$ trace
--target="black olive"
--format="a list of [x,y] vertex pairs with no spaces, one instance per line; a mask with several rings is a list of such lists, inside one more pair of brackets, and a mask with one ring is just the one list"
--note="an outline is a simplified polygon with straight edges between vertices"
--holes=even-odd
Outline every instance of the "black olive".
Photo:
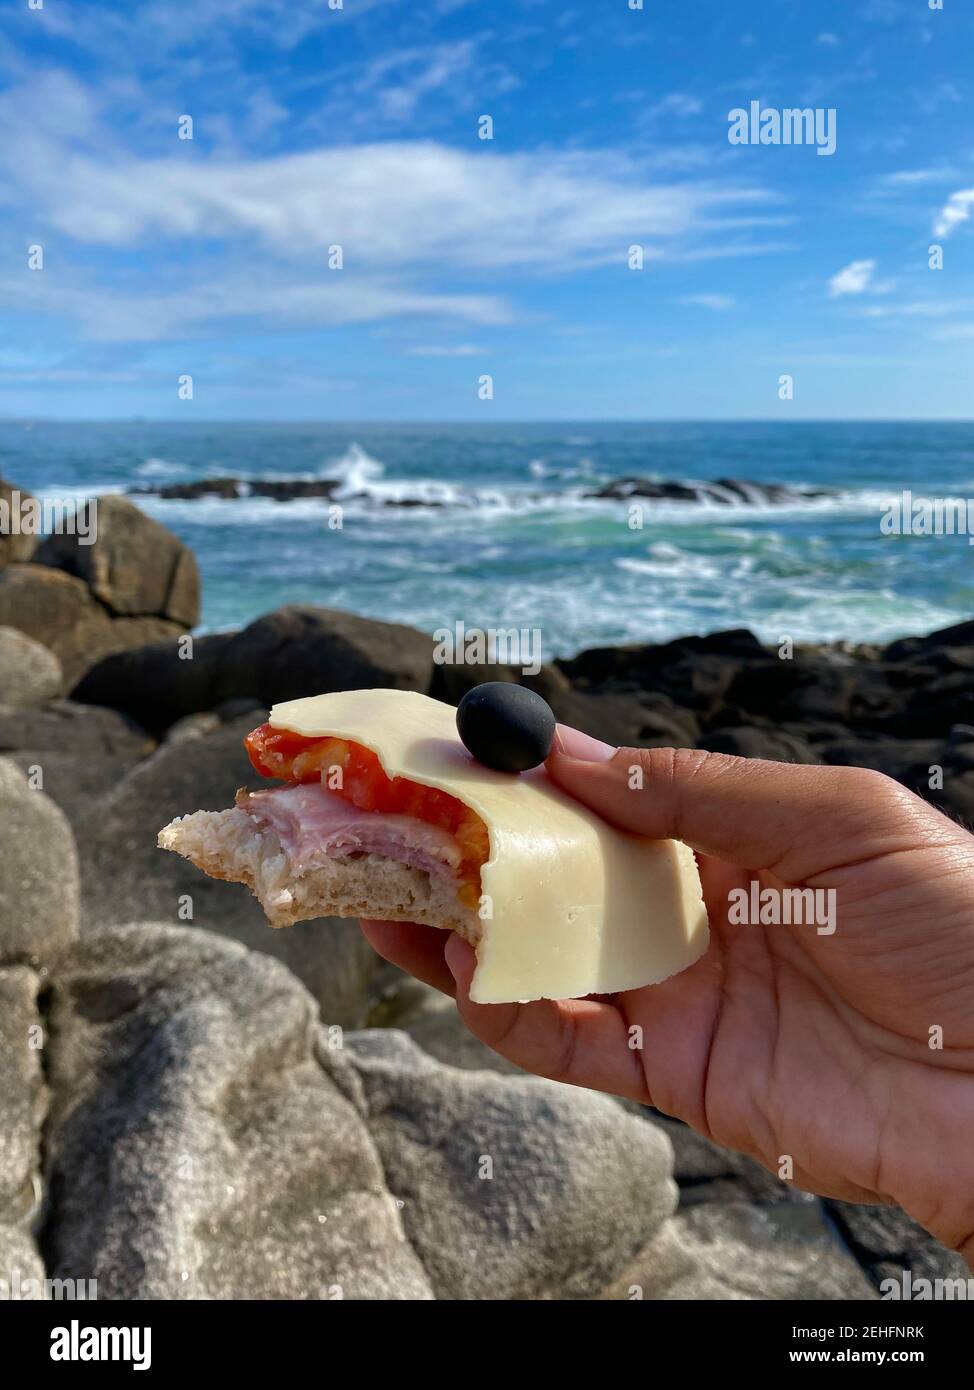
[[499,771],[517,773],[537,766],[545,760],[551,749],[556,723],[552,709],[541,696],[523,686],[506,682],[487,682],[473,688],[462,698],[457,711],[457,728],[465,748],[482,764]]

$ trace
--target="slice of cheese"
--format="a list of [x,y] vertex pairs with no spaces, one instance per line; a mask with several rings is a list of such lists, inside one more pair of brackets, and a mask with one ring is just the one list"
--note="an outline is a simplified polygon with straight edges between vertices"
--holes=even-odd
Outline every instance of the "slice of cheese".
[[558,788],[541,768],[517,776],[494,771],[477,762],[465,749],[456,730],[456,710],[416,692],[376,689],[333,693],[276,704],[269,715],[272,726],[309,737],[337,736],[365,745],[377,755],[388,777],[400,776],[448,792],[478,813],[489,830],[491,858],[483,865],[481,912],[483,931],[470,997],[477,1003],[491,1003],[580,997],[592,993],[613,993],[659,982],[692,964],[708,947],[708,925],[693,851],[677,841],[653,841],[615,829]]

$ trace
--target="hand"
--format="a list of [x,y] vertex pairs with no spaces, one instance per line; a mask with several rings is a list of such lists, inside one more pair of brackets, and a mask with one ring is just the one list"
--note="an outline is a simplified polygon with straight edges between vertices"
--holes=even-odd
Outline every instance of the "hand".
[[[678,1117],[711,1140],[754,1157],[774,1172],[790,1157],[794,1183],[821,1195],[861,1202],[895,1202],[974,1265],[974,837],[884,775],[862,769],[786,765],[689,750],[614,750],[574,731],[561,728],[547,771],[563,788],[620,828],[657,838],[679,838],[696,850],[713,937],[708,951],[693,967],[664,983],[605,998],[489,1006],[470,1003],[468,989],[476,958],[468,945],[433,929],[393,923],[363,923],[368,940],[388,959],[456,998],[461,1017],[477,1037],[516,1064],[541,1076],[622,1095]],[[827,936],[811,925],[732,925],[728,894],[754,879],[764,888],[807,887],[835,890],[836,930]],[[643,768],[643,790],[629,789],[629,768]],[[630,1026],[642,1027],[643,1049],[629,1050]],[[942,1029],[942,1050],[930,1046],[935,1029]]]

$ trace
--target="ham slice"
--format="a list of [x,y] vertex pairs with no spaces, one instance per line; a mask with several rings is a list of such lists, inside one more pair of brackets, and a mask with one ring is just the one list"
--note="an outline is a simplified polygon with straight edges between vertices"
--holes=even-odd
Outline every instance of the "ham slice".
[[431,825],[413,816],[362,810],[317,782],[254,792],[238,791],[235,804],[253,819],[260,829],[270,829],[277,837],[295,875],[304,875],[327,860],[373,853],[444,878],[452,878],[461,863],[461,850],[454,836],[440,826]]

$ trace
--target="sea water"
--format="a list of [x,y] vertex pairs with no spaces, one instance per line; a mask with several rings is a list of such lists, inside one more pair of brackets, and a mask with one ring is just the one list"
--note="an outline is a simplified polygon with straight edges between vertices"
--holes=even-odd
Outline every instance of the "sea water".
[[[536,631],[545,658],[609,643],[663,640],[677,635],[746,625],[766,641],[840,639],[875,641],[933,629],[974,615],[974,550],[963,536],[884,535],[879,524],[891,498],[907,489],[927,497],[974,497],[974,424],[705,424],[311,425],[306,424],[0,423],[0,475],[42,497],[87,496],[214,476],[338,479],[342,525],[329,524],[329,500],[136,500],[195,550],[203,573],[203,628],[237,626],[282,603],[315,603],[437,631],[455,624]],[[627,502],[591,501],[584,496],[615,477],[637,476],[682,481],[736,479],[825,488],[829,495],[784,506],[642,502],[640,530]]]

